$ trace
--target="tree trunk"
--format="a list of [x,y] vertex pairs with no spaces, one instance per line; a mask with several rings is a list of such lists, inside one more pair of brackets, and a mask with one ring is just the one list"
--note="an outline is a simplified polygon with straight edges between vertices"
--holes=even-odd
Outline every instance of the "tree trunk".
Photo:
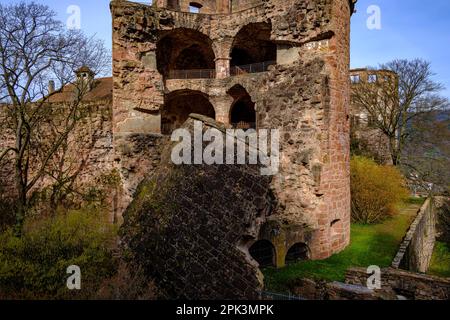
[[389,137],[389,145],[390,153],[393,165],[396,166],[398,165],[400,161],[399,157],[399,153],[397,139],[394,137]]
[[[15,165],[15,175],[17,194],[17,206],[15,218],[15,227],[14,229],[17,236],[21,235],[23,225],[27,210],[27,182],[23,179],[24,175],[24,169],[22,165],[22,155],[20,152],[16,154]],[[22,144],[22,138],[19,133],[16,138],[17,140],[16,145],[18,150],[21,150]]]
[[27,206],[26,187],[24,186],[23,185],[21,181],[20,176],[17,177],[17,182],[18,196],[17,201],[16,218],[14,231],[17,236],[21,236],[23,224],[24,224],[24,220],[27,212]]

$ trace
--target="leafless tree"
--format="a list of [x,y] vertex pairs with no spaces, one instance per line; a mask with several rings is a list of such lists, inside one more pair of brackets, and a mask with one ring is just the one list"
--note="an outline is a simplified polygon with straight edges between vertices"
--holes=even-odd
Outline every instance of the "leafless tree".
[[[109,56],[102,43],[84,35],[79,31],[67,30],[63,24],[55,18],[56,14],[47,6],[34,3],[22,3],[7,5],[0,4],[0,94],[1,112],[6,112],[10,120],[8,124],[12,127],[14,134],[14,144],[0,151],[0,160],[7,156],[12,156],[14,162],[15,182],[18,197],[17,204],[16,222],[20,229],[27,210],[29,192],[43,176],[47,165],[75,126],[80,116],[80,106],[87,89],[84,84],[76,82],[74,70],[85,65],[98,74],[105,72],[109,62]],[[65,128],[52,136],[47,150],[39,150],[41,146],[37,137],[42,123],[48,113],[51,98],[69,84],[76,86],[73,96],[65,106]],[[48,81],[53,79],[58,90],[51,92],[48,88]],[[38,151],[46,153],[37,164],[33,156]]]
[[379,77],[375,81],[368,79],[363,79],[357,84],[352,87],[352,102],[366,110],[374,126],[379,129],[388,137],[391,157],[394,165],[400,164],[404,146],[410,132],[407,128],[412,119],[424,113],[439,109],[445,109],[449,102],[438,94],[443,89],[442,85],[432,80],[434,74],[431,70],[430,63],[420,59],[410,60],[395,60],[380,66],[379,70],[388,70],[394,72],[395,76],[393,74]]

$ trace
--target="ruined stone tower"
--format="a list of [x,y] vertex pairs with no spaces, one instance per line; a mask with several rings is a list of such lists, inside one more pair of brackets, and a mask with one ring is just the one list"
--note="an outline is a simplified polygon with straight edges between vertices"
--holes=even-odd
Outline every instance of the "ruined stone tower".
[[224,124],[239,128],[280,129],[280,172],[269,182],[276,204],[254,239],[248,239],[247,248],[260,265],[271,264],[282,266],[288,261],[300,259],[323,259],[345,248],[350,240],[349,131],[349,49],[350,19],[356,0],[200,0],[193,2],[182,0],[157,0],[151,5],[116,0],[111,2],[113,26],[113,127],[116,161],[121,171],[124,184],[121,205],[126,206],[144,173],[151,173],[158,165],[161,143],[173,130],[183,125],[191,113],[201,114]]

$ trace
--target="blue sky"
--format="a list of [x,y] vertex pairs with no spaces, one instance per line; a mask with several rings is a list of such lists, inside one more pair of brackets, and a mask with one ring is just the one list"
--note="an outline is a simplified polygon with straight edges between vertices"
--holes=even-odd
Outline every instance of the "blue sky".
[[[442,93],[450,99],[450,0],[435,0],[431,1],[417,0],[359,0],[357,4],[357,12],[352,18],[351,47],[351,67],[376,66],[380,63],[386,62],[397,58],[422,58],[431,62],[433,71],[437,74],[434,79],[444,84],[447,89]],[[365,24],[369,16],[366,9],[371,5],[378,5],[381,10],[381,30],[369,30]]]
[[[397,58],[403,58],[412,59],[418,57],[431,61],[433,71],[438,74],[434,79],[446,85],[446,90],[442,93],[450,99],[450,0],[435,0],[431,1],[417,0],[358,0],[357,11],[352,18],[351,47],[351,68],[371,66],[376,66],[381,63]],[[36,2],[45,3],[57,12],[61,20],[66,21],[70,15],[66,12],[70,5],[78,5],[81,10],[81,27],[85,33],[90,35],[94,34],[105,41],[106,47],[111,48],[111,19],[109,9],[109,0],[36,0]],[[369,16],[367,10],[370,5],[377,5],[381,11],[381,30],[369,30],[366,23]],[[17,2],[17,0],[0,0],[2,4]]]

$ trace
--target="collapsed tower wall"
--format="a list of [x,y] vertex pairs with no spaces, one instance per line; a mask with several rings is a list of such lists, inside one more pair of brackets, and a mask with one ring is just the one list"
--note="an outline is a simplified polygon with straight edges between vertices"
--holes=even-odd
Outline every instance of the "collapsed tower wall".
[[[153,6],[122,1],[112,1],[111,6],[113,21],[113,127],[117,164],[124,173],[125,164],[120,150],[133,145],[129,137],[138,135],[143,140],[160,141],[185,120],[190,112],[201,113],[225,124],[280,130],[280,171],[269,183],[277,202],[272,214],[256,239],[249,242],[248,247],[256,240],[269,240],[273,245],[273,265],[283,266],[289,249],[300,243],[307,247],[306,258],[323,259],[345,248],[350,240],[349,135],[349,50],[350,18],[355,1],[341,0],[290,0],[286,1],[266,0],[240,10],[221,10],[219,1],[214,12],[197,14],[168,9],[159,5]],[[139,182],[139,173],[125,178],[123,208],[128,204]],[[237,105],[248,111],[241,118],[233,119]]]

